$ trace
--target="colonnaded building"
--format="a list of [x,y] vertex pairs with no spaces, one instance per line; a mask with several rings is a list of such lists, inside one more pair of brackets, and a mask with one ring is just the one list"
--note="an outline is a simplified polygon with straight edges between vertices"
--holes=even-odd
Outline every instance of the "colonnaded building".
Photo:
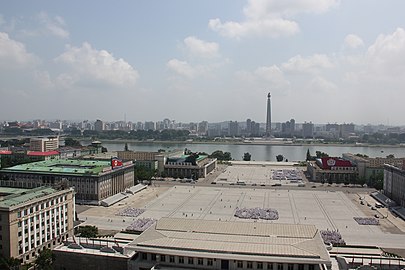
[[134,165],[132,161],[124,162],[122,166],[118,167],[112,168],[110,160],[95,160],[57,159],[18,165],[0,170],[0,186],[7,187],[11,187],[32,188],[42,186],[53,186],[64,181],[68,181],[69,186],[74,187],[76,194],[76,200],[83,202],[92,202],[97,203],[104,199],[126,190],[134,185]]
[[129,262],[129,270],[162,269],[222,269],[226,270],[241,269],[295,270],[312,270],[331,269],[331,260],[318,230],[314,225],[279,224],[267,223],[180,219],[176,218],[161,218],[157,223],[151,226],[131,243],[124,248],[127,253],[137,253]]
[[307,172],[309,173],[311,181],[320,182],[326,182],[341,183],[346,181],[349,182],[354,180],[358,175],[357,166],[353,165],[351,161],[336,157],[324,157],[320,158],[317,158],[316,161],[312,161],[308,162],[307,167]]
[[48,187],[41,187],[29,189],[0,187],[0,255],[5,258],[9,258],[13,257],[18,259],[22,262],[29,262],[33,261],[40,251],[46,248],[52,248],[60,244],[73,234],[73,224],[75,209],[74,191],[72,188],[60,189],[56,189]]
[[195,155],[184,155],[177,157],[172,157],[167,159],[164,167],[164,171],[167,177],[172,177],[187,178],[197,180],[200,178],[204,178],[212,171],[216,168],[217,162],[217,158],[210,158],[205,155]]

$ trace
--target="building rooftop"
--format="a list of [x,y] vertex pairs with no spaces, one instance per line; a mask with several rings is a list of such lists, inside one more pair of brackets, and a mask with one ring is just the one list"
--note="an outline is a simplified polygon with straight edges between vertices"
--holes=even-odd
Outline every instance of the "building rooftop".
[[57,160],[50,160],[30,163],[18,165],[8,168],[1,170],[4,172],[17,172],[24,173],[22,172],[37,173],[57,174],[78,175],[98,175],[106,170],[106,168],[111,168],[111,160],[77,160],[59,159]]
[[[0,198],[0,208],[10,208],[8,207],[16,206],[35,199],[57,192],[58,191],[54,189],[49,187],[37,187],[39,188],[29,189],[10,189],[7,191],[13,194],[11,194]],[[0,191],[4,189],[5,188],[1,188]]]
[[27,154],[29,156],[50,156],[59,155],[59,152],[54,150],[52,151],[47,151],[43,152],[39,151],[28,151]]
[[171,252],[184,252],[215,253],[215,256],[240,256],[257,256],[269,258],[273,257],[284,257],[295,258],[298,260],[308,260],[315,261],[319,263],[328,263],[330,259],[325,247],[316,227],[312,225],[280,224],[265,223],[206,220],[185,219],[175,218],[162,218],[154,225],[142,234],[130,244],[134,250],[139,251],[162,249],[168,254]]

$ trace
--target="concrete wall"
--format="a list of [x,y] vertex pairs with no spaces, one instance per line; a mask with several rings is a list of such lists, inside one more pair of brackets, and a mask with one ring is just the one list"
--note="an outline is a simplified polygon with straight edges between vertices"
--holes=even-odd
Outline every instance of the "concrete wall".
[[114,257],[110,255],[106,254],[106,256],[89,254],[83,253],[69,252],[54,250],[53,252],[56,257],[53,267],[53,269],[58,270],[75,270],[79,269],[92,270],[128,270],[128,259],[126,258]]

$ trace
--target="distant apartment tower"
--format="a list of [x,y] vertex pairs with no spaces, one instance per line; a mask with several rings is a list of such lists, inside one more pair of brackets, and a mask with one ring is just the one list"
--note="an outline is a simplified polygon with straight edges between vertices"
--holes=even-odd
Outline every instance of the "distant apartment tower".
[[49,137],[31,138],[30,141],[30,151],[42,152],[46,152],[54,150],[59,148],[59,137],[57,136],[52,136],[54,137]]
[[292,119],[291,120],[284,123],[282,123],[282,129],[281,127],[282,135],[287,136],[294,136],[295,132],[295,121],[296,120]]
[[210,124],[208,127],[208,132],[207,130],[208,137],[217,137],[221,136],[221,125],[216,123],[214,124]]
[[151,121],[146,121],[148,122],[145,122],[144,126],[144,130],[153,130],[157,129],[155,127],[155,122]]
[[198,130],[197,130],[199,135],[207,135],[208,129],[208,123],[207,121],[203,121],[199,123],[198,126]]
[[60,121],[56,121],[54,122],[50,122],[49,124],[49,128],[56,129],[57,129],[61,130],[62,128],[62,122]]
[[302,134],[303,138],[313,138],[314,134],[314,124],[311,122],[307,123],[306,121],[304,124],[303,122],[302,129]]
[[41,250],[59,245],[68,238],[68,236],[73,235],[74,207],[75,202],[74,195],[74,190],[71,188],[58,190],[50,187],[40,187],[32,189],[12,188],[0,187],[0,222],[1,226],[0,251],[0,255],[6,258],[13,257],[19,259],[23,262],[32,262]]
[[250,135],[252,130],[252,121],[251,119],[247,119],[246,122],[246,135]]
[[267,98],[267,108],[266,125],[266,137],[270,137],[271,135],[271,93],[268,93]]
[[239,126],[237,121],[231,121],[229,122],[228,135],[231,136],[238,136],[239,134]]
[[251,136],[259,136],[260,134],[260,123],[255,123],[257,122],[253,121],[251,123]]
[[95,131],[101,132],[102,131],[105,129],[105,126],[104,122],[98,119],[98,120],[95,121],[94,126]]
[[353,123],[347,124],[345,123],[340,125],[340,135],[342,138],[346,138],[355,133],[355,125]]

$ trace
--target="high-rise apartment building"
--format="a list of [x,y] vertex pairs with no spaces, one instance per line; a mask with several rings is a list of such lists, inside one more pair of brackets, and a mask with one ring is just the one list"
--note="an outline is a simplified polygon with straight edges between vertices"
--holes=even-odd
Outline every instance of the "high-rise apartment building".
[[31,138],[30,141],[30,151],[45,152],[51,151],[59,148],[59,137],[57,136],[52,136],[54,137],[38,138]]
[[306,122],[302,124],[302,136],[305,138],[313,138],[314,134],[314,124],[311,122],[308,123]]
[[155,124],[156,123],[152,121],[148,121],[144,123],[144,130],[154,130],[156,129]]
[[231,121],[229,122],[228,135],[231,136],[238,136],[239,134],[239,126],[237,121]]
[[102,121],[98,119],[98,120],[95,121],[94,126],[95,131],[98,131],[99,132],[104,130],[105,128],[105,124],[102,122],[104,121]]

